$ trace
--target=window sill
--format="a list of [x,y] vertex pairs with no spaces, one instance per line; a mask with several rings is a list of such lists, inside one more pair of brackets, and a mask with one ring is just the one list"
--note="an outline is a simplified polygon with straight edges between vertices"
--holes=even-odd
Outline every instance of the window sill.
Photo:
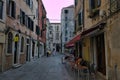
[[12,53],[7,53],[6,56],[12,56]]
[[4,24],[5,24],[5,21],[2,19],[0,19],[0,22]]
[[0,19],[0,22],[4,24],[5,24],[5,21],[2,19]]
[[24,54],[24,52],[20,52],[20,54]]
[[8,17],[14,20],[15,20],[15,18],[9,15],[7,15]]

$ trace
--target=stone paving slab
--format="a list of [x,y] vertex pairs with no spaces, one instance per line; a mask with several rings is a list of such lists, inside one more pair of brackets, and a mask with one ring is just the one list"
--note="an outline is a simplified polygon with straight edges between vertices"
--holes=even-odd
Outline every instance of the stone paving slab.
[[40,58],[27,63],[18,68],[9,70],[0,74],[0,80],[73,80],[73,79],[69,74],[64,66],[61,62],[61,57],[63,56],[59,55],[54,55],[56,56],[44,57]]

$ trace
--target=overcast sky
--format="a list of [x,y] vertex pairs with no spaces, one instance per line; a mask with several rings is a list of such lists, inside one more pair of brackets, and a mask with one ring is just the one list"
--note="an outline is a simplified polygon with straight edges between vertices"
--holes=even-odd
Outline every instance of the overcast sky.
[[64,7],[68,7],[66,6],[73,5],[74,4],[74,0],[42,0],[44,5],[47,12],[47,16],[50,20],[50,22],[60,22],[59,19],[60,21],[61,13],[61,9]]

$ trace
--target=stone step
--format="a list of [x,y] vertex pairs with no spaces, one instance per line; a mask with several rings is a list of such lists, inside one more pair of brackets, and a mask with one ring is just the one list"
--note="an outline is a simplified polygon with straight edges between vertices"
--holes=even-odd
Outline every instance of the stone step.
[[22,65],[20,64],[14,64],[13,67],[14,69],[20,67]]

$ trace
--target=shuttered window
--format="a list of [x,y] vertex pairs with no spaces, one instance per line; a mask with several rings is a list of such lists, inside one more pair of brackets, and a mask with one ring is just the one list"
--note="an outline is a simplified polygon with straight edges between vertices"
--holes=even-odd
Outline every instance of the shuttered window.
[[25,25],[25,12],[23,12],[20,8],[20,23]]
[[3,1],[0,1],[0,19],[3,19]]
[[7,15],[8,15],[14,18],[16,17],[16,3],[14,1],[8,0],[7,0],[6,4],[7,2]]

